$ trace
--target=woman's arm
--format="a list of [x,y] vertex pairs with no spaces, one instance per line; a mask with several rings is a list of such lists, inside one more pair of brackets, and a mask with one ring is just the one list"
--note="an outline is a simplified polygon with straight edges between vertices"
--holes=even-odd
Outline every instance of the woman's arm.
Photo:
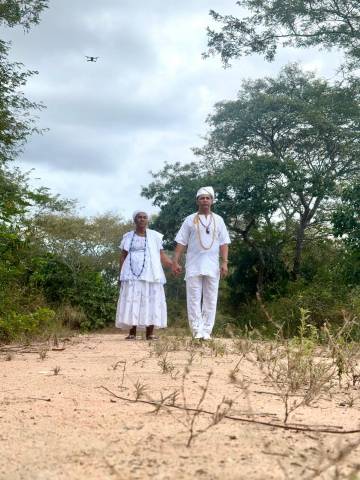
[[172,266],[172,261],[168,255],[163,251],[165,250],[160,250],[160,258],[162,265],[168,268],[171,268]]
[[129,253],[125,250],[122,250],[120,256],[119,265],[120,271],[121,273],[122,266],[128,254]]
[[184,252],[186,248],[186,246],[179,243],[177,243],[172,264],[172,270],[175,275],[181,274],[182,268],[179,262],[180,262],[181,257]]

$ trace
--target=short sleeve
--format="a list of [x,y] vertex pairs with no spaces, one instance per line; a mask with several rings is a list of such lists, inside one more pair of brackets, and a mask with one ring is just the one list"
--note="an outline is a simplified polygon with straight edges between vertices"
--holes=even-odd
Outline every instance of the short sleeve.
[[187,246],[188,244],[191,232],[191,228],[189,224],[188,219],[186,219],[183,223],[175,238],[176,243],[178,243],[184,246]]
[[130,244],[130,239],[129,232],[125,234],[124,234],[121,241],[119,246],[120,250],[124,250],[128,252],[130,247],[129,242]]
[[163,244],[163,235],[161,233],[157,232],[156,231],[156,236],[158,248],[159,251],[164,249]]
[[228,231],[224,222],[222,218],[220,224],[219,241],[220,245],[229,244],[231,243],[230,237]]

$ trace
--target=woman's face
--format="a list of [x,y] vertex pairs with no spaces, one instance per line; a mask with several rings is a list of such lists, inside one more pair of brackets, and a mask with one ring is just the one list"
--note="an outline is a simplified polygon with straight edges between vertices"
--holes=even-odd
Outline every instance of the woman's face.
[[148,217],[146,213],[145,212],[141,212],[137,214],[134,221],[136,226],[136,227],[145,228],[147,227],[148,223]]

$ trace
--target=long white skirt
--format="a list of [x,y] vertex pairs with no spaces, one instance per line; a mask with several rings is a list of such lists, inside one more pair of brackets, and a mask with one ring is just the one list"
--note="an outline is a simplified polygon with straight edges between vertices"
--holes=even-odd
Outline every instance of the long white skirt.
[[120,294],[117,306],[116,319],[115,324],[117,328],[127,329],[136,326],[141,329],[153,324],[155,328],[165,328],[167,325],[167,310],[164,289],[162,283],[149,282],[141,280],[130,280],[121,282]]

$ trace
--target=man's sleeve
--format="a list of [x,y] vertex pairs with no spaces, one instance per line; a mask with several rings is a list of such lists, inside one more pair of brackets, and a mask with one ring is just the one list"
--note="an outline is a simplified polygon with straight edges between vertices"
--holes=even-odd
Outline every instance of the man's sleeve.
[[222,218],[221,223],[220,230],[219,241],[220,245],[229,244],[231,243],[230,237],[228,231],[224,222]]
[[183,223],[175,238],[176,243],[178,243],[184,246],[188,246],[189,236],[190,238],[191,229],[189,223],[186,219]]

